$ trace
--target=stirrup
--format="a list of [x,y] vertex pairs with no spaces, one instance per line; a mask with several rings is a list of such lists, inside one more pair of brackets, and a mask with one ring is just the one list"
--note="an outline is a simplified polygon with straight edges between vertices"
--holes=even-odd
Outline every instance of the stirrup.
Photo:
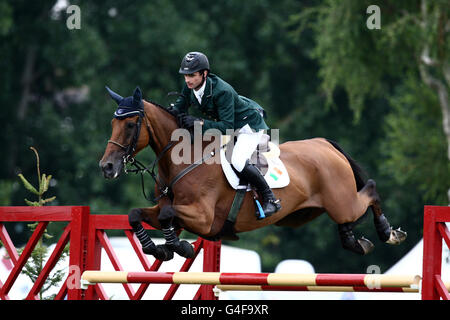
[[264,211],[261,204],[260,203],[256,198],[255,201],[255,202],[257,206],[257,210],[255,213],[258,220],[260,220],[269,217],[281,209],[280,199],[271,199],[267,201],[267,204],[271,204],[273,205],[275,210],[273,212],[269,213],[264,212]]

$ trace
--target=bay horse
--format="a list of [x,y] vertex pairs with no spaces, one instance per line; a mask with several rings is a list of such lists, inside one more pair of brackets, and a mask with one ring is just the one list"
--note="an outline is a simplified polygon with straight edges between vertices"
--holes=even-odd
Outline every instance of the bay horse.
[[[290,176],[290,182],[286,187],[273,190],[277,198],[282,200],[282,209],[269,217],[258,220],[255,214],[255,202],[250,192],[246,193],[239,211],[232,227],[224,228],[236,192],[228,183],[220,165],[216,163],[208,164],[203,161],[194,166],[187,164],[173,164],[170,151],[180,141],[171,141],[171,133],[179,128],[176,117],[170,109],[142,99],[142,93],[138,87],[132,96],[124,98],[107,88],[111,96],[119,106],[126,100],[131,101],[134,108],[128,117],[115,117],[112,121],[112,133],[99,165],[106,179],[117,178],[125,168],[127,162],[133,162],[136,155],[148,145],[152,148],[156,155],[157,175],[153,174],[157,204],[151,207],[132,209],[129,213],[129,223],[142,245],[143,253],[154,255],[158,260],[169,260],[173,258],[174,252],[186,258],[191,258],[194,252],[191,244],[178,238],[177,231],[183,229],[210,240],[227,239],[238,239],[237,233],[246,232],[273,224],[280,226],[298,227],[312,220],[325,212],[337,224],[338,234],[343,248],[361,255],[369,253],[374,247],[373,243],[364,237],[356,239],[353,228],[370,207],[373,213],[375,227],[380,241],[390,244],[399,244],[406,239],[406,232],[391,227],[386,217],[382,212],[375,182],[370,179],[364,182],[364,176],[360,166],[334,142],[321,138],[286,142],[279,145],[280,157]],[[142,221],[162,231],[166,240],[166,244],[156,246],[142,226]]]

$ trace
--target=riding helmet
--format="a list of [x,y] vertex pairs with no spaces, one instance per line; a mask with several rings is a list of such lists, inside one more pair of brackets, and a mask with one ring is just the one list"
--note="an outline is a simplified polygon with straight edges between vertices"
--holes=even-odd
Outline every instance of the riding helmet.
[[206,55],[200,52],[188,52],[184,57],[181,63],[181,65],[179,71],[180,74],[192,74],[194,73],[205,69],[209,71],[210,69],[208,58],[207,59]]

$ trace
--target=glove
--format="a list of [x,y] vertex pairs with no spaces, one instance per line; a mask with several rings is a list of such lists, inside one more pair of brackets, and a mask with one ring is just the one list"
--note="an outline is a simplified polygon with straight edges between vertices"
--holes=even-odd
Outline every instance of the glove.
[[188,129],[194,126],[194,122],[196,121],[200,121],[203,122],[203,119],[199,118],[189,115],[184,114],[180,116],[181,119],[179,120],[181,124],[181,127]]
[[176,117],[181,113],[172,105],[171,105],[167,108],[166,109],[167,111],[174,116]]

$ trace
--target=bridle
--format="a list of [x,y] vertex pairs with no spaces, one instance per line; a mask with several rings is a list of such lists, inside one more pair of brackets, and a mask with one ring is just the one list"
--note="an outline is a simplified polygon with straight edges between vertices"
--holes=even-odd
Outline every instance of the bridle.
[[[150,171],[146,166],[136,159],[133,155],[136,150],[138,141],[140,135],[142,124],[142,120],[144,117],[149,135],[149,144],[154,144],[155,141],[147,121],[146,115],[144,110],[139,110],[138,118],[136,124],[136,129],[132,138],[129,144],[125,145],[113,140],[108,140],[108,142],[117,146],[126,152],[122,157],[124,166],[124,171],[126,174],[131,173],[141,173],[141,181],[143,196],[149,201],[155,202],[164,196],[168,195],[168,188],[159,176],[155,172],[155,168],[157,164],[168,150],[174,145],[174,142],[170,141],[153,162]],[[145,193],[145,189],[143,175],[144,172],[148,172],[151,176],[159,188],[161,195],[156,198],[151,198]],[[135,169],[127,169],[127,164],[135,166]]]
[[[171,182],[167,184],[159,175],[155,173],[155,167],[165,154],[175,145],[176,141],[170,141],[157,156],[151,165],[151,169],[149,169],[134,157],[133,154],[136,150],[138,141],[140,135],[142,124],[142,118],[145,121],[149,136],[149,145],[156,145],[152,132],[147,121],[148,121],[144,110],[139,110],[138,119],[136,123],[136,129],[132,138],[132,139],[128,145],[124,145],[113,140],[108,140],[108,142],[121,148],[125,153],[122,158],[123,158],[124,170],[126,174],[131,173],[141,173],[141,184],[144,197],[151,202],[156,203],[163,197],[168,196],[172,202],[174,197],[172,190],[173,185],[177,182],[184,176],[200,165],[206,160],[214,156],[214,153],[209,154],[196,161],[180,172],[173,178]],[[153,179],[161,194],[155,198],[148,197],[145,192],[144,179],[143,175],[145,172],[149,173]],[[127,169],[128,163],[136,168],[134,169]]]
[[108,143],[110,143],[115,145],[121,148],[121,149],[125,151],[125,153],[123,157],[123,161],[124,165],[125,165],[129,163],[131,164],[135,162],[135,158],[131,155],[136,151],[137,144],[140,134],[142,122],[142,117],[143,119],[145,111],[139,111],[139,114],[138,119],[136,125],[136,129],[132,138],[131,142],[126,146],[123,145],[116,141],[112,140],[108,140]]

